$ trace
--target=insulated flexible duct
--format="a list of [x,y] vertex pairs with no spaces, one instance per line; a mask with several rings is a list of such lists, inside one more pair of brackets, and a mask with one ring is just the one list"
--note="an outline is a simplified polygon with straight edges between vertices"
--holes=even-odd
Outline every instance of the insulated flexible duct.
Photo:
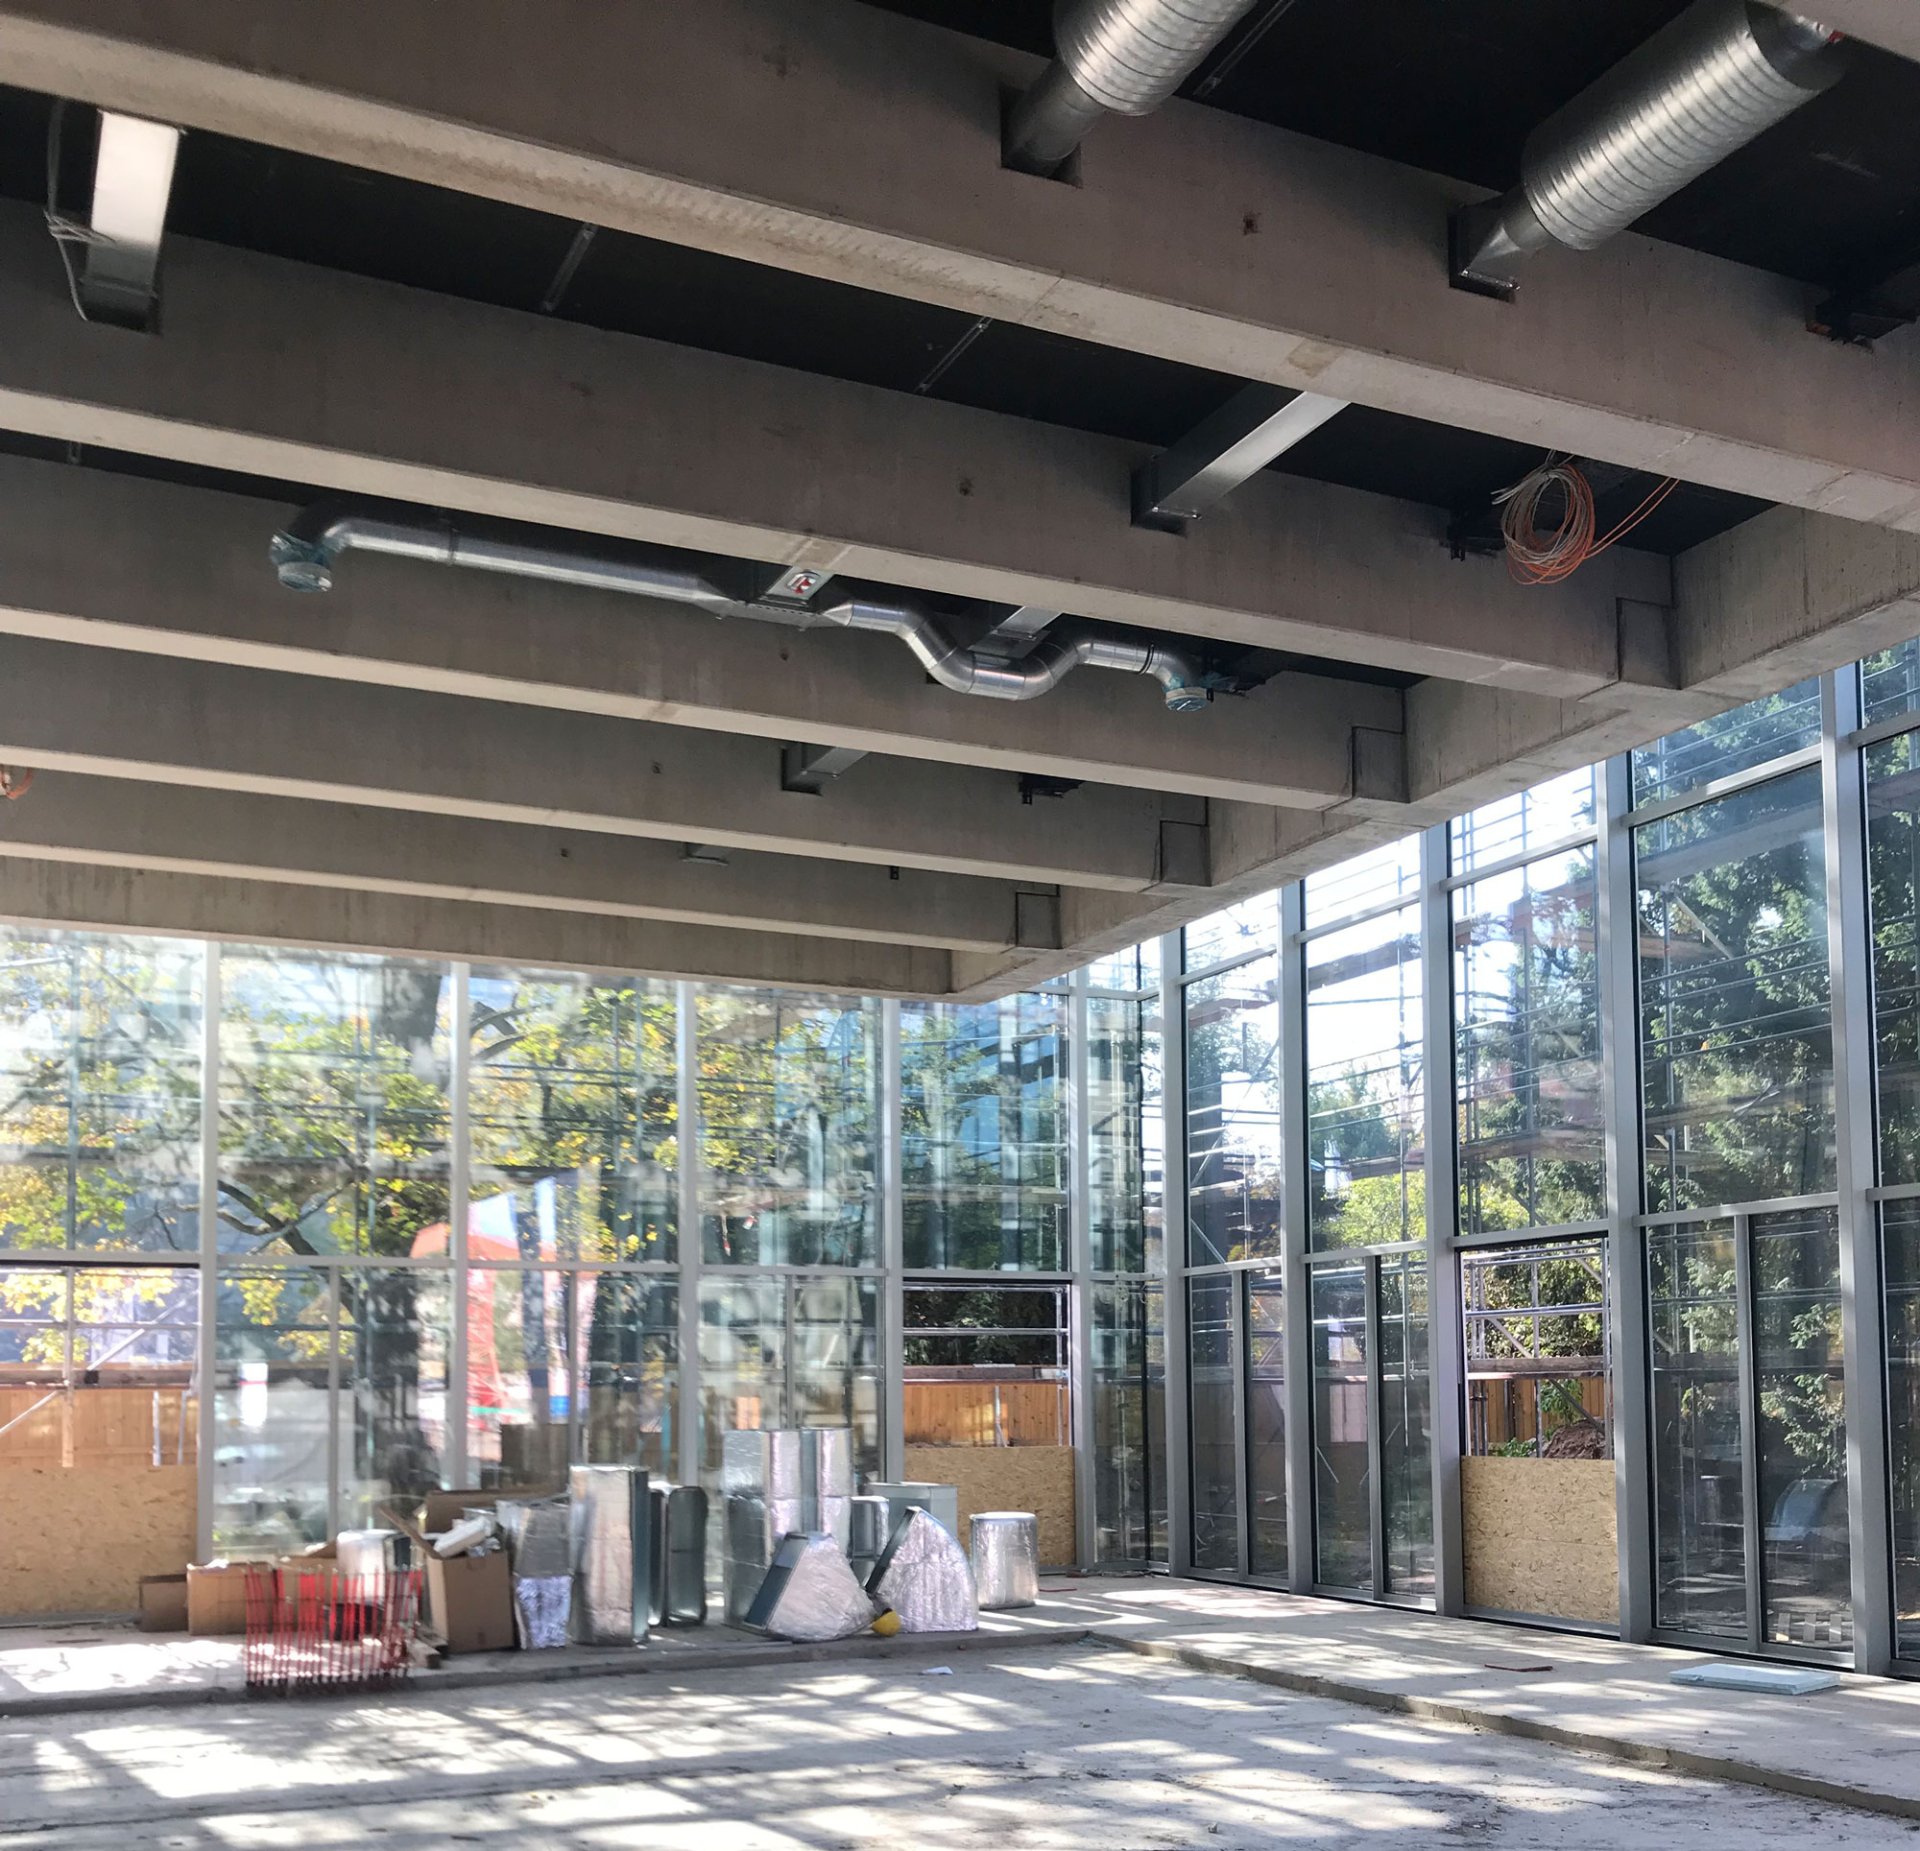
[[899,637],[937,683],[957,693],[1020,701],[1048,693],[1077,667],[1088,666],[1151,676],[1162,684],[1166,706],[1175,713],[1199,710],[1211,699],[1204,672],[1190,655],[1173,645],[1076,622],[1057,623],[1024,655],[1013,659],[959,644],[933,614],[901,601],[846,596],[813,608],[738,596],[696,567],[647,547],[610,541],[595,543],[561,541],[544,530],[486,521],[460,525],[426,511],[388,504],[324,502],[303,509],[270,543],[270,558],[282,586],[307,593],[331,590],[337,558],[348,551],[361,551],[554,583],[654,597],[729,616],[801,627],[831,625]]
[[1143,115],[1164,104],[1248,11],[1254,0],[1066,0],[1055,16],[1056,60],[1017,103],[1009,118],[1005,154],[1008,164],[1034,173],[1055,173],[1104,113]]
[[1600,246],[1838,80],[1845,62],[1830,28],[1749,0],[1696,0],[1693,6],[1537,128],[1525,143],[1521,182],[1496,204],[1469,209],[1457,223],[1456,280],[1510,288],[1519,259],[1552,243],[1583,251]]

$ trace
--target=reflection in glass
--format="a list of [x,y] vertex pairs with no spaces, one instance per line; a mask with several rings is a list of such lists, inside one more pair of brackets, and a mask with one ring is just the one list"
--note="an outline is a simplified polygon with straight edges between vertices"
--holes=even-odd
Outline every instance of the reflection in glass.
[[853,1461],[856,1472],[879,1471],[877,1281],[845,1275],[762,1275],[742,1273],[703,1277],[700,1288],[701,1430],[702,1483],[708,1488],[716,1539],[721,1516],[720,1475],[724,1434],[729,1431],[799,1426],[847,1426],[853,1429]]
[[1831,1650],[1851,1642],[1850,1554],[1837,1213],[1832,1209],[1757,1217],[1751,1223],[1757,1487],[1762,1527],[1763,1641]]
[[1373,1585],[1370,1432],[1372,1413],[1369,1379],[1365,1268],[1357,1264],[1315,1268],[1310,1275],[1315,1469],[1314,1496],[1315,1580],[1324,1587],[1370,1591]]
[[[337,1529],[370,1527],[384,1498],[416,1496],[443,1483],[450,1312],[449,1281],[445,1272],[362,1266],[241,1271],[221,1274],[214,1367],[215,1548],[240,1553],[272,1553],[320,1540]],[[337,1461],[339,1483],[329,1486],[329,1459]]]
[[1391,1255],[1380,1262],[1379,1311],[1380,1440],[1385,1583],[1383,1591],[1408,1598],[1431,1599],[1434,1593],[1431,1421],[1427,1282],[1424,1260]]
[[179,941],[66,933],[13,925],[0,929],[0,1239],[0,1251],[126,1250],[194,1252],[198,1246],[204,946]]
[[907,1004],[901,1010],[903,1233],[906,1264],[912,1268],[1064,1270],[1068,1263],[1065,1124],[1063,1105],[1061,998],[1027,993],[983,1005]]
[[471,1193],[477,1220],[509,1246],[503,1257],[531,1265],[558,1260],[660,1261],[674,1258],[677,1153],[676,1016],[673,985],[657,981],[479,969],[471,975],[470,1084]]
[[1672,734],[1632,753],[1632,800],[1636,806],[1669,799],[1818,742],[1820,734],[1820,682],[1811,679]]
[[1160,940],[1150,939],[1129,949],[1097,959],[1087,966],[1088,982],[1092,991],[1117,991],[1135,995],[1151,992],[1160,986]]
[[219,1245],[232,1259],[260,1253],[408,1255],[444,1245],[448,1198],[450,972],[445,965],[363,954],[226,947],[221,950]]
[[1906,1659],[1920,1659],[1920,1201],[1909,1199],[1883,1205],[1887,1405],[1897,1653]]
[[475,1266],[469,1275],[468,1444],[471,1468],[481,1486],[541,1487],[561,1483],[571,1463],[638,1464],[658,1474],[673,1468],[671,1401],[677,1351],[677,1287],[657,1275]]
[[1657,1227],[1647,1231],[1655,1554],[1655,1624],[1664,1629],[1744,1640],[1748,1634],[1743,1426],[1740,1407],[1739,1334],[1734,1224],[1725,1219],[1691,1226]]
[[1879,652],[1862,661],[1859,666],[1864,721],[1868,724],[1920,709],[1920,641],[1909,640],[1891,649]]
[[1267,957],[1186,986],[1187,1036],[1188,1203],[1190,1263],[1197,1264],[1280,1255],[1282,1129],[1280,1108],[1278,963]]
[[1525,865],[1459,890],[1454,899],[1456,1060],[1460,1217],[1465,1233],[1560,1225],[1598,1218],[1604,1211],[1604,1093],[1600,1047],[1594,851],[1587,846]]
[[1279,909],[1277,893],[1270,892],[1232,905],[1184,928],[1184,968],[1193,972],[1228,958],[1275,947],[1279,939]]
[[1324,925],[1416,894],[1421,880],[1421,841],[1415,834],[1351,858],[1330,869],[1308,875],[1303,884],[1304,923],[1309,927]]
[[1456,872],[1470,872],[1479,867],[1526,853],[1529,849],[1561,840],[1594,826],[1599,800],[1599,766],[1589,766],[1471,811],[1450,824],[1450,863]]
[[1250,1529],[1249,1569],[1252,1574],[1284,1579],[1288,1572],[1285,1416],[1286,1387],[1284,1301],[1281,1273],[1277,1271],[1246,1274],[1248,1351],[1246,1417],[1247,1421]]
[[1306,948],[1309,1207],[1310,1245],[1315,1249],[1420,1240],[1425,1233],[1422,983],[1418,910],[1409,907],[1309,941]]
[[1191,1443],[1193,1564],[1196,1568],[1234,1570],[1239,1567],[1239,1523],[1234,1404],[1237,1391],[1234,1320],[1235,1279],[1230,1274],[1189,1278],[1189,1383]]
[[879,1212],[876,1168],[879,1004],[873,1002],[768,992],[702,989],[696,1003],[696,1070],[700,1115],[705,1260],[710,1264],[865,1265],[877,1261]]
[[1866,753],[1869,899],[1872,939],[1877,1089],[1882,1181],[1889,1183],[1920,1182],[1920,758],[1915,758],[1920,736],[1904,734],[1871,747]]
[[1165,1562],[1166,1511],[1164,1291],[1156,1282],[1137,1281],[1094,1284],[1092,1343],[1096,1562],[1114,1566]]
[[1816,766],[1687,810],[1637,832],[1647,1199],[1650,1209],[1710,1206],[1814,1193],[1834,1187],[1833,1075],[1820,773]]

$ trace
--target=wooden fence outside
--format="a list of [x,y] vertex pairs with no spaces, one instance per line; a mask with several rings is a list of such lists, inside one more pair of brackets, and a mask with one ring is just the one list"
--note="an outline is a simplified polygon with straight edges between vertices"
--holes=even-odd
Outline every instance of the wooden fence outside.
[[1025,1380],[938,1381],[908,1380],[904,1385],[905,1445],[990,1447],[999,1446],[1063,1446],[1072,1443],[1067,1383]]
[[186,1388],[159,1386],[77,1386],[73,1387],[4,1386],[0,1396],[0,1464],[27,1466],[147,1466],[191,1463],[196,1456],[193,1396]]

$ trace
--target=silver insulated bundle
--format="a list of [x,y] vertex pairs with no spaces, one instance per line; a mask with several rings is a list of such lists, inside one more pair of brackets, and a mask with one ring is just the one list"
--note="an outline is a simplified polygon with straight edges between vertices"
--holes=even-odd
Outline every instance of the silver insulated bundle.
[[587,1465],[571,1467],[569,1483],[576,1639],[590,1645],[630,1645],[645,1640],[651,1601],[650,1549],[651,1511],[648,1475],[643,1468]]

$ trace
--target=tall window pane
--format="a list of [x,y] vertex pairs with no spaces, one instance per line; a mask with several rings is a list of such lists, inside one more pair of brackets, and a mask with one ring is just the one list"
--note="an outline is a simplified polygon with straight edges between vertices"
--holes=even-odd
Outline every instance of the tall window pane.
[[471,1188],[476,1217],[507,1250],[493,1257],[533,1264],[558,1260],[660,1261],[674,1258],[678,1126],[673,987],[657,981],[479,969],[471,975],[470,1070]]
[[1868,860],[1877,1062],[1878,1113],[1882,1180],[1888,1183],[1920,1182],[1920,757],[1915,756],[1920,735],[1904,734],[1869,749],[1867,754]]
[[1283,1275],[1276,1271],[1246,1274],[1248,1348],[1246,1409],[1250,1514],[1250,1571],[1256,1575],[1284,1579],[1289,1568],[1286,1471],[1286,1365]]
[[1190,1260],[1194,1265],[1256,1257],[1278,1257],[1282,1250],[1280,1178],[1283,1140],[1280,1108],[1278,959],[1268,956],[1186,986],[1187,1037],[1188,1211]]
[[1371,1439],[1372,1408],[1366,1278],[1363,1264],[1344,1263],[1316,1268],[1310,1273],[1314,1436],[1314,1497],[1315,1581],[1333,1589],[1373,1589]]
[[1654,1480],[1655,1624],[1665,1629],[1745,1640],[1748,1630],[1746,1581],[1745,1446],[1740,1406],[1739,1318],[1734,1223],[1725,1220],[1692,1226],[1651,1228],[1647,1237]]
[[1461,1227],[1468,1232],[1560,1225],[1598,1218],[1603,1213],[1604,1095],[1600,1045],[1594,850],[1584,846],[1478,882],[1457,892],[1454,909],[1456,1062]]
[[103,1250],[194,1251],[198,1244],[204,947],[179,941],[67,933],[21,926],[0,928],[0,1240],[0,1251]]
[[1163,1286],[1155,1280],[1101,1282],[1093,1285],[1093,1420],[1095,1454],[1096,1560],[1105,1566],[1166,1561],[1165,1303]]
[[1920,1201],[1910,1199],[1883,1205],[1887,1409],[1895,1590],[1896,1650],[1905,1659],[1920,1659]]
[[1308,1129],[1311,1246],[1318,1248],[1420,1240],[1425,1235],[1422,983],[1418,910],[1407,908],[1310,940],[1306,948]]
[[705,1258],[709,1264],[871,1264],[878,1258],[877,1105],[879,1008],[872,1002],[785,994],[712,989],[698,995],[696,1060],[702,1149],[702,1200]]
[[1637,833],[1647,1204],[1657,1210],[1784,1197],[1832,1189],[1835,1175],[1832,1055],[1820,774],[1812,768],[1673,815]]
[[1638,805],[1672,798],[1818,742],[1820,734],[1820,682],[1815,678],[1671,734],[1632,754],[1633,801]]
[[1234,1339],[1236,1278],[1231,1273],[1192,1277],[1188,1282],[1193,1565],[1198,1568],[1233,1570],[1239,1567],[1239,1502],[1234,1409],[1238,1373]]
[[906,1263],[911,1268],[1064,1270],[1068,1264],[1065,1123],[1062,1094],[1062,998],[1029,993],[982,1005],[909,1004],[901,1009],[903,1232]]
[[1432,1390],[1429,1366],[1427,1274],[1423,1258],[1391,1255],[1379,1262],[1380,1434],[1385,1591],[1411,1599],[1431,1599],[1434,1590],[1431,1418]]
[[1774,1643],[1832,1650],[1851,1644],[1850,1550],[1837,1214],[1832,1209],[1755,1218],[1751,1227],[1756,1408],[1756,1473],[1762,1541],[1763,1640]]
[[268,1252],[308,1255],[444,1253],[447,1218],[451,980],[447,965],[369,955],[228,947],[221,952],[220,1095],[220,1245],[232,1257]]

